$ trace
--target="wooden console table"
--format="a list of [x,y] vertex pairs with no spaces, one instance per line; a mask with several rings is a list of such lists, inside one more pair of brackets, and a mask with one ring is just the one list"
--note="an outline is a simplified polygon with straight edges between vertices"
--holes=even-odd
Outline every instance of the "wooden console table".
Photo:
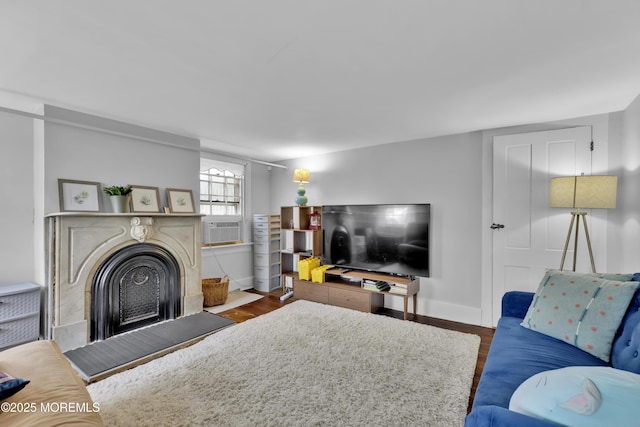
[[[418,278],[412,280],[408,278],[383,274],[358,271],[350,271],[338,268],[334,268],[325,271],[325,283],[316,283],[304,280],[294,279],[294,296],[301,299],[368,312],[375,312],[384,306],[384,295],[404,298],[404,320],[408,319],[408,299],[413,296],[413,313],[416,317],[417,297],[420,287]],[[392,285],[398,284],[406,288],[406,293],[395,293],[387,291],[377,292],[362,287],[362,282],[366,279],[377,281],[384,281]]]

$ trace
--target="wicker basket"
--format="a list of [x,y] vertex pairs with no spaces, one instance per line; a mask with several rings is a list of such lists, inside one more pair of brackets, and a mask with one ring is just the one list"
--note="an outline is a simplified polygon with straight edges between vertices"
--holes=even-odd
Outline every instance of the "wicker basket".
[[228,297],[228,291],[229,279],[226,275],[224,278],[202,278],[202,290],[204,298],[204,306],[207,307],[225,304]]

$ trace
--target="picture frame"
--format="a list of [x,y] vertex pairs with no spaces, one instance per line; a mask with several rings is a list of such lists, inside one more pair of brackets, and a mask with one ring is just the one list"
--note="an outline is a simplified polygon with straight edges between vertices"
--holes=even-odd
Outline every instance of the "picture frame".
[[193,194],[192,190],[186,189],[177,189],[167,188],[167,197],[169,208],[171,213],[195,213],[195,206]]
[[161,212],[161,208],[159,194],[159,187],[146,186],[132,185],[132,188],[130,200],[130,212],[135,213],[152,213]]
[[102,207],[102,203],[100,183],[96,182],[65,179],[58,179],[60,208],[61,212],[100,212]]

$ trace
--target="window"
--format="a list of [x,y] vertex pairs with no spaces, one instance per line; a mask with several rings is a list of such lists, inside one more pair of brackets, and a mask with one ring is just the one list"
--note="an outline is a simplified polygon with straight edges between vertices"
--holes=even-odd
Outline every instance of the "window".
[[243,211],[244,166],[240,164],[231,163],[205,158],[201,158],[200,175],[200,213],[207,215],[228,215],[241,216]]

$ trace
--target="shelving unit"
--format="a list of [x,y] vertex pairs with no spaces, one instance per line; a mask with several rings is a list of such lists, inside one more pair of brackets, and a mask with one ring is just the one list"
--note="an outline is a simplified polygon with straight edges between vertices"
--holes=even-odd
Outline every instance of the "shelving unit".
[[281,228],[280,215],[274,214],[254,214],[253,219],[254,263],[255,289],[259,291],[268,292],[281,286],[280,279],[280,268]]
[[297,279],[298,263],[301,259],[312,257],[321,257],[322,249],[322,232],[320,229],[314,230],[310,229],[310,215],[314,213],[321,215],[322,210],[321,206],[283,206],[280,213],[281,223],[281,276],[283,291],[283,295],[288,296],[292,295],[294,284],[294,279]]

